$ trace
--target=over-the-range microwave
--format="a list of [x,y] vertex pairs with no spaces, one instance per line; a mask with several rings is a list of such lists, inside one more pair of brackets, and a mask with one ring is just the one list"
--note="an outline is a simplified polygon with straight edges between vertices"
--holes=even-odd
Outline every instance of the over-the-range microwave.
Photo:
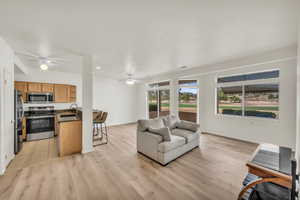
[[28,93],[27,95],[27,99],[28,103],[52,103],[54,101],[53,94],[54,93]]

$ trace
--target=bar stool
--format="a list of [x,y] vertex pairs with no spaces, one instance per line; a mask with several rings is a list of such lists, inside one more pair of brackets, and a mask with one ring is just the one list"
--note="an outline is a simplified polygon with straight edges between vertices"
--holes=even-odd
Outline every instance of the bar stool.
[[96,112],[93,112],[93,135],[96,136],[99,134],[99,127],[100,123],[98,123],[99,119],[101,119],[103,112],[104,111],[100,111]]
[[[105,136],[106,140],[107,141],[97,144],[95,144],[94,147],[97,146],[105,144],[109,143],[108,142],[108,129],[106,124],[106,120],[108,115],[108,112],[103,112],[101,116],[101,118],[99,118],[96,120],[95,120],[97,124],[100,124],[100,128],[101,136],[97,138],[94,138],[94,141],[98,141],[96,140],[102,141],[103,139],[103,135]],[[103,129],[103,124],[104,126],[104,132]]]

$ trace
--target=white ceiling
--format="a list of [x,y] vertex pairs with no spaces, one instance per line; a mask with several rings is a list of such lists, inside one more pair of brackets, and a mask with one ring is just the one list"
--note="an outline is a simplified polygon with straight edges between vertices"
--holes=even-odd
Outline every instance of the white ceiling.
[[[64,0],[38,1],[28,0],[24,1],[10,0],[0,1],[0,33],[16,51],[29,51],[44,56],[50,56],[68,58],[72,62],[51,68],[51,70],[73,72],[80,72],[81,65],[80,58],[75,53],[93,54],[96,58],[95,65],[99,65],[103,68],[98,73],[115,78],[122,78],[128,73],[134,73],[135,77],[140,78],[176,70],[181,66],[197,67],[225,60],[229,58],[239,57],[275,49],[295,44],[297,40],[297,26],[298,0],[253,0],[249,1],[231,0],[156,0],[149,1],[141,0],[112,0],[108,1],[94,0],[87,1],[81,0]],[[31,62],[21,56],[22,61],[28,66],[38,69],[38,65]]]

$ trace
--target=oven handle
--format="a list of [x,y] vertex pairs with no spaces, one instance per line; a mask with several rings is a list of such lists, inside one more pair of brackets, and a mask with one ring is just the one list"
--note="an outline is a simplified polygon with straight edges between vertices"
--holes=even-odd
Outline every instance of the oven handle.
[[21,119],[25,118],[24,117],[25,112],[24,109],[24,102],[23,97],[19,98],[21,99],[22,107],[22,114]]
[[26,118],[28,119],[36,119],[49,118],[54,118],[54,115],[47,115],[43,116],[30,116]]

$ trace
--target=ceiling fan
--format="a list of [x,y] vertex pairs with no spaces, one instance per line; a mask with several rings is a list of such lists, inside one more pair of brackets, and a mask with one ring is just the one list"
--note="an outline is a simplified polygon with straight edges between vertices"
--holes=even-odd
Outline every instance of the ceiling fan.
[[61,58],[51,57],[38,55],[38,54],[31,53],[27,51],[28,52],[16,52],[16,54],[22,57],[28,61],[30,62],[34,62],[39,65],[40,69],[46,71],[44,70],[48,70],[49,66],[56,66],[62,64],[64,64],[71,61],[63,58]]
[[[139,80],[134,78],[133,79],[133,74],[129,73],[127,73],[127,78],[125,79],[125,83],[128,85],[133,85],[137,83],[138,81],[139,83]],[[123,80],[124,82],[124,79]]]

